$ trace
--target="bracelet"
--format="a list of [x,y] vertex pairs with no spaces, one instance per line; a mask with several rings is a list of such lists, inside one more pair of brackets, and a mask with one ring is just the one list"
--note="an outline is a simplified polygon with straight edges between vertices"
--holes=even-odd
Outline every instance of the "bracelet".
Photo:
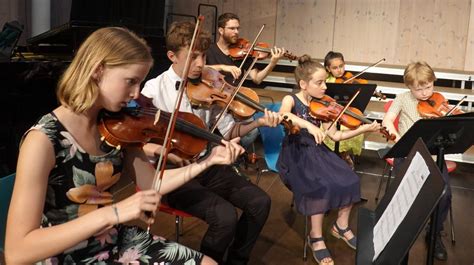
[[121,223],[119,221],[119,215],[118,210],[115,204],[112,204],[112,208],[115,214],[117,220],[117,224]]

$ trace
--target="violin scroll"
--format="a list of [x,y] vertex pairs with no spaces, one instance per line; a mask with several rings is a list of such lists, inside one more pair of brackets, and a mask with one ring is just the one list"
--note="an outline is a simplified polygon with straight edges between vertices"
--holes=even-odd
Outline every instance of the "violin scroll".
[[384,100],[386,99],[386,95],[379,91],[374,91],[373,96],[379,99],[380,100]]
[[283,118],[282,122],[281,122],[285,128],[288,132],[290,134],[298,134],[300,132],[300,128],[292,123],[292,121],[285,115]]
[[382,127],[380,130],[380,132],[384,135],[382,136],[388,140],[386,141],[394,141],[396,139],[396,135],[394,134],[390,134],[388,130],[387,131],[386,127]]

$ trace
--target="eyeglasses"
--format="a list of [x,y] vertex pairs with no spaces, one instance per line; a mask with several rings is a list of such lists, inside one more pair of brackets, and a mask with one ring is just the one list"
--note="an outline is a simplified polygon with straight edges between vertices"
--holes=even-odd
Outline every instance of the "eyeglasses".
[[239,31],[240,29],[240,27],[225,27],[225,28],[230,30],[233,31]]

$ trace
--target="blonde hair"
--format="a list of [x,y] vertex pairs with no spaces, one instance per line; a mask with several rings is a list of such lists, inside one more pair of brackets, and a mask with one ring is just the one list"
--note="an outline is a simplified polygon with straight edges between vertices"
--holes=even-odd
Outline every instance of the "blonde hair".
[[407,65],[404,72],[404,82],[406,86],[410,87],[418,85],[425,85],[432,82],[436,81],[436,77],[433,70],[426,62],[422,61],[414,62]]
[[314,74],[317,70],[322,69],[320,70],[326,71],[324,67],[316,60],[311,58],[309,55],[306,54],[299,57],[298,61],[298,65],[296,67],[294,72],[296,81],[298,87],[301,80],[307,82],[312,79],[311,78],[312,74]]
[[98,97],[99,93],[99,88],[93,76],[97,68],[101,65],[105,67],[114,67],[138,63],[153,63],[153,59],[151,55],[151,50],[144,39],[140,38],[134,33],[124,28],[116,27],[102,28],[92,33],[81,45],[75,57],[67,69],[62,76],[58,84],[57,95],[59,101],[64,105],[68,106],[75,112],[81,113],[91,108]]

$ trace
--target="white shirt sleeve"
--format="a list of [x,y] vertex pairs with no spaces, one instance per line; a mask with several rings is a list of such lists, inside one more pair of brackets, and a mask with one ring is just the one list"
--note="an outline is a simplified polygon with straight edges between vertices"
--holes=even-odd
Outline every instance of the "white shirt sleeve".
[[[217,126],[217,128],[222,135],[225,136],[232,128],[235,125],[235,121],[233,117],[230,113],[224,113]],[[209,125],[213,125],[216,121],[222,110],[220,107],[213,105],[210,110],[210,117],[212,117],[211,124]]]
[[157,103],[158,95],[158,87],[157,82],[158,84],[157,78],[153,78],[155,79],[151,79],[146,82],[144,87],[141,92],[141,94],[149,98],[151,98],[154,105],[155,106],[159,106],[158,101]]

